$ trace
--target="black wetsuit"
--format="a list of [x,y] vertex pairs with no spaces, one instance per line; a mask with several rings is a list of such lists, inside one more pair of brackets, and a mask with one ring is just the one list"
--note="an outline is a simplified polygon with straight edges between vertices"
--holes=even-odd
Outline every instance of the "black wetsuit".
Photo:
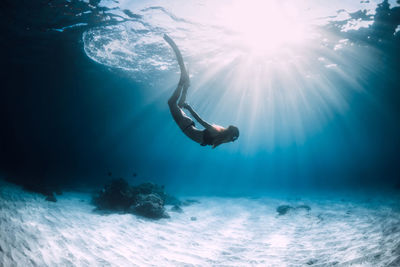
[[184,133],[188,128],[192,126],[195,127],[195,122],[194,121],[190,121],[192,122],[186,126],[183,130]]
[[200,145],[204,146],[209,145],[214,145],[214,139],[211,134],[211,133],[208,129],[204,129],[206,130],[203,130],[203,143]]

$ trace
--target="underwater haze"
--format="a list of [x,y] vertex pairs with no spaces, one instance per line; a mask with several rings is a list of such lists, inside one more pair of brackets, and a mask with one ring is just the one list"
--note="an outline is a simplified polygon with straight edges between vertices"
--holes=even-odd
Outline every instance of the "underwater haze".
[[[336,1],[306,0],[192,0],[147,1],[109,0],[2,0],[0,4],[2,65],[0,101],[0,265],[9,266],[343,266],[400,266],[400,156],[400,1],[389,0]],[[90,195],[111,181],[121,177],[131,185],[152,182],[179,198],[193,197],[200,202],[183,208],[183,213],[169,213],[170,218],[153,221],[130,214],[103,214],[96,211]],[[187,101],[207,122],[225,127],[235,125],[241,130],[238,140],[213,148],[193,142],[179,128],[171,115],[167,102],[179,83],[180,71],[174,52],[162,37],[169,35],[180,49],[190,77]],[[65,191],[54,203],[24,189],[40,193]]]
[[[399,7],[395,1],[343,1],[326,4],[319,1],[239,1],[169,1],[165,3],[157,1],[32,1],[28,2],[6,1],[2,4],[2,45],[6,55],[3,61],[1,157],[3,173],[22,179],[35,175],[35,179],[58,183],[94,183],[108,178],[107,172],[134,180],[133,173],[138,174],[136,179],[149,179],[194,191],[210,193],[265,191],[273,187],[286,188],[310,188],[322,186],[393,185],[399,178],[399,85]],[[190,73],[191,83],[187,100],[205,120],[226,127],[231,124],[240,127],[239,141],[214,149],[201,147],[182,134],[169,113],[167,102],[179,79],[179,68],[172,51],[162,37],[167,32],[179,46]]]

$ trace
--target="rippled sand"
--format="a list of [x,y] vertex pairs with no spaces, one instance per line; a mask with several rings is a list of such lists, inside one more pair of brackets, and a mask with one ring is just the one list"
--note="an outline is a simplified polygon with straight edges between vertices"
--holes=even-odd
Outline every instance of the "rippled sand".
[[[67,193],[59,197],[57,203],[45,202],[42,196],[21,191],[17,186],[1,185],[0,193],[0,266],[7,266],[267,266],[400,266],[400,211],[399,198],[393,197],[367,199],[363,198],[315,198],[288,199],[266,198],[251,199],[235,198],[199,198],[201,203],[184,208],[184,213],[171,213],[171,219],[152,221],[132,215],[122,215],[116,214],[106,215],[94,212],[88,194]],[[308,204],[312,211],[298,210],[279,217],[276,212],[276,207],[281,204]]]

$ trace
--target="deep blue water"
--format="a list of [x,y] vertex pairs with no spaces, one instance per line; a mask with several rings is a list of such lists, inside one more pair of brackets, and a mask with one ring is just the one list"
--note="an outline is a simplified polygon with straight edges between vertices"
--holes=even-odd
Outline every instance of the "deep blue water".
[[[194,1],[64,0],[1,0],[0,7],[1,86],[0,91],[0,266],[388,266],[400,266],[400,158],[398,154],[400,147],[400,1],[365,0],[361,1],[279,0],[198,0]],[[179,68],[174,54],[162,37],[166,33],[179,45],[191,79],[187,101],[207,122],[224,126],[235,125],[241,130],[239,140],[214,148],[201,146],[185,136],[173,120],[166,103],[179,81]],[[165,191],[179,199],[166,195],[163,187],[147,184],[131,187],[118,178],[104,188],[106,182],[121,176],[134,185],[149,181],[166,186]]]
[[[209,2],[183,3],[88,1],[6,1],[1,2],[2,61],[0,107],[0,168],[2,175],[16,182],[68,186],[100,186],[111,177],[124,177],[132,183],[149,180],[166,185],[169,191],[192,194],[243,195],[260,194],[274,190],[352,189],[362,187],[394,188],[400,181],[399,67],[400,61],[400,9],[395,1],[326,4],[319,1],[304,3],[285,1],[283,6],[275,5],[273,11],[265,9],[267,20],[261,15],[258,21],[248,14],[258,9],[237,1],[238,9],[232,9],[233,4],[226,2],[215,4]],[[180,131],[169,113],[167,102],[179,79],[178,68],[173,53],[162,39],[164,33],[170,34],[180,47],[191,74],[192,85],[187,99],[206,120],[224,126],[235,124],[241,129],[238,141],[213,149],[193,143]]]

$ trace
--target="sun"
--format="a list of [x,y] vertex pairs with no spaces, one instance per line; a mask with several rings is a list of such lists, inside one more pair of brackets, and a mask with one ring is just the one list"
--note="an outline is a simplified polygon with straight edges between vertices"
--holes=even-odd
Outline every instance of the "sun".
[[307,39],[307,28],[306,21],[298,9],[298,5],[291,5],[285,1],[276,1],[255,0],[251,1],[234,1],[232,5],[220,11],[220,15],[221,24],[234,34],[238,40],[240,44],[245,46],[249,51],[257,53],[274,53],[285,47],[301,44]]

